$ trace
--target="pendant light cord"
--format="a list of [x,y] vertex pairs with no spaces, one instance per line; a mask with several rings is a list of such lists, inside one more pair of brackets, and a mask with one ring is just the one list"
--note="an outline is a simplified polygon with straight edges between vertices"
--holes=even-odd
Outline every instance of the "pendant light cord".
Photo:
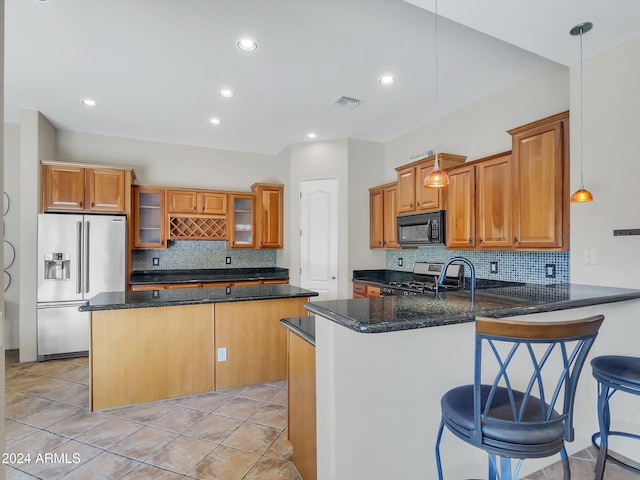
[[583,29],[581,26],[580,33],[580,123],[581,127],[580,136],[580,160],[581,164],[580,173],[580,189],[584,191],[583,172],[583,128],[584,130],[583,121]]
[[438,71],[438,0],[435,0],[435,120],[434,131],[436,139],[435,152],[435,159],[434,170],[439,170],[438,149],[438,129],[439,109],[438,100],[439,96]]

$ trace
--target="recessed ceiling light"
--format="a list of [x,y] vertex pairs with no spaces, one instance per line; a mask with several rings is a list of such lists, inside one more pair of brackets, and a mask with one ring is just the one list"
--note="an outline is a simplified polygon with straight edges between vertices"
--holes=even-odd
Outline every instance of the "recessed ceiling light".
[[232,90],[228,89],[222,89],[218,91],[219,95],[226,98],[230,98],[234,96],[234,92]]
[[86,106],[91,107],[95,107],[98,105],[96,101],[91,99],[86,98],[81,100],[81,103]]
[[396,82],[396,78],[392,75],[385,75],[379,78],[379,83],[384,86],[388,86],[393,84]]
[[214,125],[220,125],[222,123],[220,119],[214,117],[209,119],[209,123],[213,124]]
[[257,44],[254,40],[246,38],[239,40],[237,44],[238,48],[239,48],[244,51],[253,51],[257,49]]
[[307,138],[310,139],[314,139],[318,136],[315,133],[311,132],[307,134]]

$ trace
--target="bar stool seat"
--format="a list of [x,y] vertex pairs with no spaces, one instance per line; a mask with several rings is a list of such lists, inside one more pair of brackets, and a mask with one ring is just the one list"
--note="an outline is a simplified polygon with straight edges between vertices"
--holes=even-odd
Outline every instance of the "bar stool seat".
[[599,426],[600,430],[592,436],[592,444],[599,449],[595,479],[599,480],[603,478],[606,461],[607,459],[629,470],[640,473],[640,469],[611,456],[608,452],[609,436],[620,436],[640,440],[640,434],[610,430],[611,418],[609,400],[616,391],[621,391],[640,396],[640,357],[608,355],[594,358],[591,362],[593,374],[598,383],[598,396],[597,409]]

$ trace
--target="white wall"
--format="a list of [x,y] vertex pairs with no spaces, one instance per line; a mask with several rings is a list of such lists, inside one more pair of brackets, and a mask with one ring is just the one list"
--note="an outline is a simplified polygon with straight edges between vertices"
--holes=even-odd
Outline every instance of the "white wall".
[[569,109],[569,73],[566,67],[558,66],[491,95],[439,119],[434,126],[433,122],[386,143],[386,181],[392,181],[396,179],[395,167],[411,162],[411,156],[435,148],[436,142],[440,152],[467,156],[467,161],[473,160],[504,151],[511,150],[511,137],[506,131],[522,125]]
[[360,140],[348,139],[348,176],[349,214],[348,271],[350,275],[354,269],[385,268],[385,251],[378,249],[369,249],[370,231],[369,188],[385,183],[384,178],[384,144]]
[[[10,124],[4,124],[4,183],[3,187],[9,198],[9,209],[3,219],[4,223],[4,239],[12,244],[17,253],[21,247],[19,239],[20,219],[19,175],[20,163],[20,131],[18,125]],[[20,260],[17,254],[14,263],[6,270],[11,276],[11,282],[8,288],[4,293],[5,344],[6,349],[19,349],[19,304]]]
[[290,252],[290,283],[300,285],[300,242],[299,238],[300,222],[300,181],[312,179],[331,178],[338,178],[338,294],[341,299],[350,288],[351,272],[348,271],[348,186],[348,139],[291,145],[290,150],[290,186],[288,196],[291,203],[289,214],[290,224],[287,241],[291,247]]
[[19,245],[16,249],[19,260],[19,317],[20,361],[35,361],[37,352],[36,319],[36,257],[33,253],[37,251],[37,217],[39,201],[39,160],[55,160],[55,141],[56,131],[49,121],[41,113],[31,110],[22,110],[20,117],[20,159],[19,176],[20,194],[19,207],[20,216]]
[[[638,91],[640,80],[640,40],[636,40],[585,62],[583,68],[584,102],[583,158],[585,187],[594,194],[594,202],[571,205],[571,282],[593,284],[640,288],[640,236],[613,237],[613,229],[640,228],[640,158],[640,95]],[[571,68],[571,144],[573,153],[571,163],[571,191],[579,189],[580,149],[580,91],[578,66]],[[596,265],[583,265],[583,248],[596,248]]]
[[250,191],[250,185],[256,182],[281,183],[286,184],[289,176],[288,163],[285,157],[190,146],[60,130],[57,137],[56,160],[133,167],[137,177],[136,183],[142,185],[186,187],[244,191]]

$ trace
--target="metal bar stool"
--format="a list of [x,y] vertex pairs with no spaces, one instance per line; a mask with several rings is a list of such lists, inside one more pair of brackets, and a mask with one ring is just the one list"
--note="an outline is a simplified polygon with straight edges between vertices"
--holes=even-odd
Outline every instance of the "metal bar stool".
[[442,418],[436,441],[436,460],[438,479],[444,479],[440,453],[440,445],[445,428],[459,439],[488,453],[489,480],[517,479],[523,459],[546,457],[560,453],[565,480],[571,479],[569,460],[564,444],[573,440],[573,408],[577,382],[583,365],[604,318],[603,314],[583,319],[551,322],[482,318],[476,317],[474,383],[449,390],[441,399]]
[[592,437],[592,444],[599,449],[596,467],[595,480],[602,480],[607,459],[629,470],[640,473],[639,469],[609,455],[608,452],[609,436],[620,436],[640,440],[640,434],[616,431],[610,431],[611,419],[609,401],[615,392],[621,391],[640,396],[640,357],[608,355],[594,358],[591,362],[593,374],[598,383],[598,398],[597,405],[598,419],[600,431],[595,433]]

